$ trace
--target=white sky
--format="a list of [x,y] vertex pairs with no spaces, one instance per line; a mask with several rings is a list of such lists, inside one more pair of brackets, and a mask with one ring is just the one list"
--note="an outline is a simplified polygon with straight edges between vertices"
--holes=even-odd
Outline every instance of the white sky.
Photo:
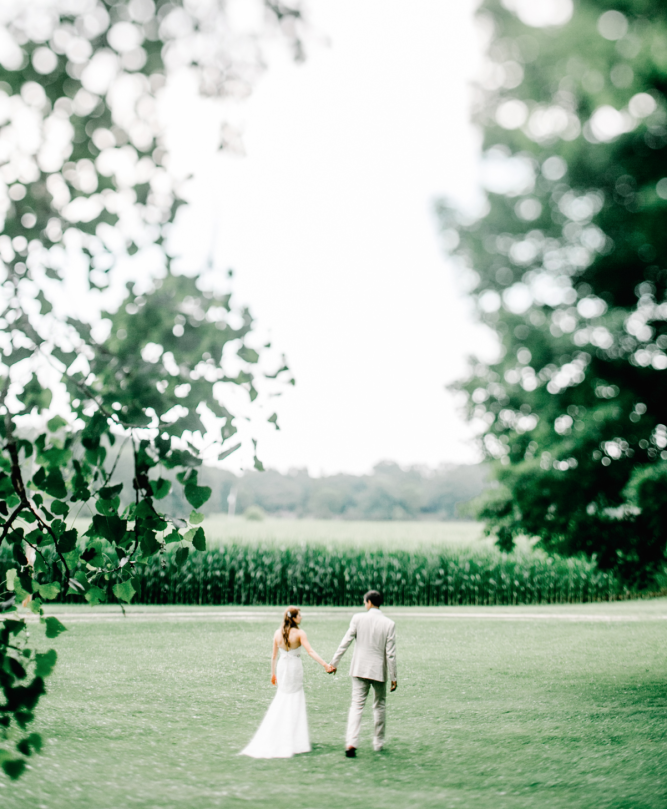
[[[311,40],[307,62],[298,66],[276,52],[252,96],[232,112],[242,126],[245,154],[214,154],[217,128],[204,125],[199,101],[171,107],[175,158],[186,161],[194,173],[190,209],[180,225],[177,243],[192,266],[202,265],[215,233],[217,265],[235,268],[234,297],[249,304],[262,330],[286,356],[298,383],[275,402],[281,431],[262,430],[259,449],[264,464],[275,468],[308,467],[311,473],[365,472],[382,459],[433,465],[478,460],[469,429],[444,386],[464,373],[466,354],[488,347],[488,337],[475,325],[454,268],[442,257],[432,203],[441,194],[470,201],[478,184],[478,138],[469,123],[469,80],[477,66],[479,46],[472,25],[473,0],[414,0],[409,6],[397,0],[311,0],[311,20],[318,35]],[[247,455],[229,458],[231,469],[247,463]]]

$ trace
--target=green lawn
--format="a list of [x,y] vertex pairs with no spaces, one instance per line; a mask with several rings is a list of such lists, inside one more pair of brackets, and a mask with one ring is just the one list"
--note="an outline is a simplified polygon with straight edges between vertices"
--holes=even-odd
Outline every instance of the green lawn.
[[[0,805],[5,809],[80,809],[258,807],[281,809],[406,809],[414,807],[481,809],[528,807],[539,809],[665,809],[667,799],[667,600],[624,603],[513,608],[385,609],[397,621],[399,650],[399,690],[388,697],[388,735],[386,752],[377,755],[370,749],[370,712],[368,708],[359,757],[350,761],[343,756],[343,737],[350,688],[346,670],[334,678],[306,659],[306,680],[313,753],[287,761],[257,761],[236,756],[253,733],[273,694],[267,678],[270,639],[281,612],[274,608],[133,607],[123,620],[115,608],[53,607],[70,629],[56,641],[60,660],[35,724],[47,739],[44,754],[32,759],[32,769],[16,784],[0,775]],[[330,658],[353,612],[348,609],[313,609],[304,613],[304,625],[317,651]]]

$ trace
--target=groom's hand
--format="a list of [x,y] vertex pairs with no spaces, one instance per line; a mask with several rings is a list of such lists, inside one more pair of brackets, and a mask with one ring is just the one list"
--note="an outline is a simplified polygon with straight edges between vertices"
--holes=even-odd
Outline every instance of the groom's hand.
[[396,690],[397,688],[397,681],[391,681],[391,685],[390,690],[392,692]]
[[337,670],[338,669],[334,667],[330,664],[328,664],[326,669],[327,673],[331,674],[335,674]]

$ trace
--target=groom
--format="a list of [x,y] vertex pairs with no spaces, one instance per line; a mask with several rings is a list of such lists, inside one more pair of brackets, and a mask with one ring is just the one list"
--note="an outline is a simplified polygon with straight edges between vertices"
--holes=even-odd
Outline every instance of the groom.
[[350,672],[352,679],[352,702],[348,717],[345,753],[347,757],[355,757],[359,734],[362,714],[370,688],[374,690],[373,710],[375,731],[373,746],[376,751],[382,750],[384,743],[386,690],[387,678],[391,681],[391,692],[397,689],[395,624],[379,611],[383,600],[379,592],[371,589],[364,597],[365,613],[354,614],[350,626],[330,664],[334,674],[343,655],[354,638],[356,642]]

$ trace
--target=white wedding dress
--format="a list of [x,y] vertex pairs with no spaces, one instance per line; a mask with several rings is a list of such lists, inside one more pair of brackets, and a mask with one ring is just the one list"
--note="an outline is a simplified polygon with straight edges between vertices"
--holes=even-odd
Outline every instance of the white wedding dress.
[[286,651],[280,647],[276,671],[277,681],[277,691],[269,708],[253,738],[241,754],[256,758],[289,758],[296,754],[310,752],[311,748],[308,727],[305,696],[303,685],[303,667],[301,659],[301,647]]

